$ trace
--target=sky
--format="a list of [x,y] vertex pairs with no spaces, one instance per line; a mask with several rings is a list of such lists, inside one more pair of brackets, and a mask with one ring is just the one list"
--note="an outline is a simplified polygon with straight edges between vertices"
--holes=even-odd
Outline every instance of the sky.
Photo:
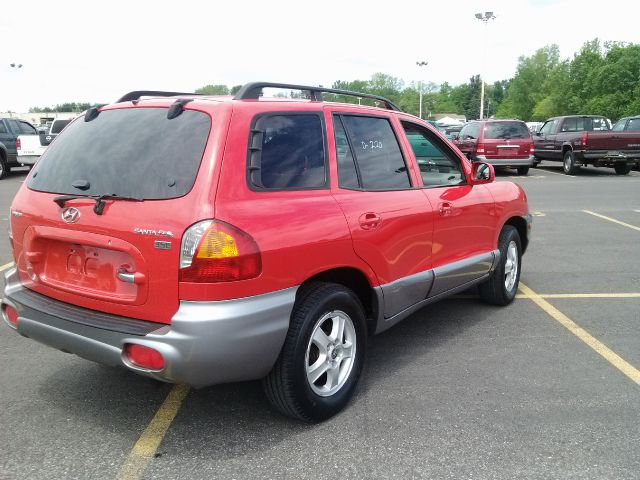
[[[640,30],[637,26],[639,0],[519,0],[395,1],[326,0],[315,2],[300,0],[239,1],[147,0],[71,1],[4,1],[0,18],[0,38],[11,40],[0,49],[0,112],[25,112],[32,106],[50,106],[68,101],[110,103],[131,90],[191,91],[207,84],[237,85],[252,81],[268,81],[329,86],[336,80],[368,79],[379,71],[405,80],[459,84],[480,73],[489,82],[513,77],[520,55],[529,55],[547,44],[558,44],[563,58],[572,57],[584,42],[594,38],[640,43]],[[493,11],[496,17],[486,26],[475,18],[475,12]],[[416,67],[416,61],[428,61],[428,66]],[[10,68],[10,63],[23,64],[21,69]]]

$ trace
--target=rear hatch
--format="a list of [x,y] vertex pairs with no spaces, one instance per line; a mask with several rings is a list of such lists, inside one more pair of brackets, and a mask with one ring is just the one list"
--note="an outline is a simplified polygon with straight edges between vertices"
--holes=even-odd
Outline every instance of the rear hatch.
[[211,127],[211,117],[203,112],[188,109],[173,119],[167,119],[167,108],[137,108],[106,109],[91,121],[79,119],[67,127],[62,135],[47,150],[14,201],[12,219],[15,253],[22,282],[32,290],[65,302],[109,313],[147,320],[168,323],[178,307],[178,274],[181,233],[190,225],[195,206],[187,195],[194,186]]
[[640,154],[640,132],[609,131],[601,132],[591,131],[587,132],[586,145],[586,150],[604,151],[611,155],[617,155],[623,152],[628,153],[636,153]]
[[484,145],[485,154],[488,159],[496,160],[505,159],[520,159],[527,158],[531,155],[532,141],[531,134],[524,122],[518,121],[498,121],[494,122],[487,122],[484,127],[481,144]]

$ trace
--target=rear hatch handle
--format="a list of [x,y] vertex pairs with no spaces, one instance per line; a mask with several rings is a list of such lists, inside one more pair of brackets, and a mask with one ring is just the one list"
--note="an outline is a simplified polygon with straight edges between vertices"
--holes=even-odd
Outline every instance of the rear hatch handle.
[[145,275],[141,273],[137,272],[130,272],[127,266],[121,266],[116,273],[117,278],[122,281],[127,283],[138,284],[144,283],[145,279]]

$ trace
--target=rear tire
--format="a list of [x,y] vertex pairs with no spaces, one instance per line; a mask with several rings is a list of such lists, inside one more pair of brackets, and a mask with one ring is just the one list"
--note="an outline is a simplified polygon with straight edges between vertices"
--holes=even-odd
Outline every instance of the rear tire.
[[525,176],[528,174],[530,167],[526,166],[528,167],[518,167],[517,170],[518,175]]
[[363,367],[366,351],[366,327],[364,310],[357,296],[344,286],[332,283],[314,283],[302,287],[293,310],[287,335],[279,357],[272,370],[263,381],[263,388],[271,404],[284,415],[307,422],[318,422],[328,419],[342,410],[353,395]]
[[627,164],[615,164],[614,167],[616,175],[627,175],[631,171],[631,167]]
[[563,170],[565,174],[570,175],[575,175],[579,170],[580,166],[576,164],[575,157],[573,151],[567,150],[564,155],[563,160]]
[[479,285],[480,298],[486,303],[503,306],[507,305],[512,302],[516,295],[520,279],[522,250],[520,237],[516,228],[510,225],[505,225],[500,234],[498,245],[500,253],[499,263],[487,281]]
[[5,178],[10,169],[7,166],[6,161],[4,157],[0,156],[0,179],[1,179]]

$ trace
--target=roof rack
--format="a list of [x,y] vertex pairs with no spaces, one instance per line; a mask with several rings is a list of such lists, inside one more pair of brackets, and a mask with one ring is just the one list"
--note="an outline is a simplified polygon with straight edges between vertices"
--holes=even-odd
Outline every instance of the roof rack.
[[243,85],[233,98],[234,100],[253,99],[258,99],[262,93],[262,88],[275,88],[304,91],[309,92],[310,100],[323,101],[322,93],[331,93],[341,95],[350,96],[358,98],[368,98],[380,101],[385,104],[386,108],[390,110],[401,111],[393,102],[381,96],[345,90],[326,88],[319,86],[308,86],[289,84],[265,82],[254,82]]
[[142,96],[162,97],[185,96],[189,96],[189,97],[201,95],[202,94],[179,92],[153,91],[148,91],[143,90],[139,91],[133,91],[126,94],[117,101],[116,103],[139,100]]

